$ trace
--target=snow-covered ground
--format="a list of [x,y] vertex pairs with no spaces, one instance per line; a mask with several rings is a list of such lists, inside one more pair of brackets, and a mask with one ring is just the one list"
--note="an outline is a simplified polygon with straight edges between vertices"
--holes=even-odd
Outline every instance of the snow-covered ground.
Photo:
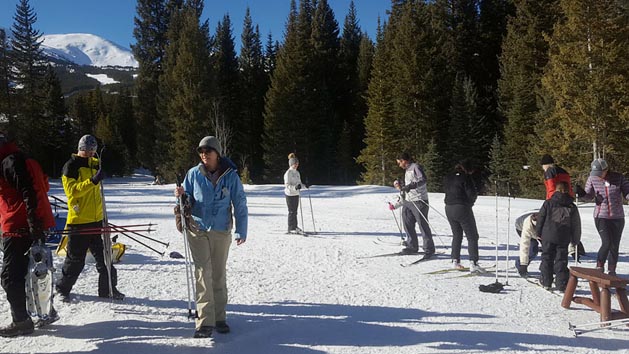
[[[474,208],[480,234],[481,265],[489,267],[495,263],[496,222],[498,221],[499,281],[506,284],[505,274],[508,236],[510,263],[508,286],[499,294],[479,292],[478,285],[494,283],[495,273],[474,277],[457,277],[463,273],[427,274],[432,271],[449,268],[450,230],[446,220],[435,211],[444,214],[443,194],[431,194],[430,222],[436,234],[435,243],[442,254],[436,259],[406,268],[418,256],[364,257],[398,251],[399,232],[385,203],[396,196],[394,188],[369,186],[313,186],[302,194],[305,230],[313,231],[310,202],[314,210],[317,235],[310,237],[285,234],[287,212],[281,185],[246,186],[250,216],[248,241],[239,247],[232,243],[228,265],[228,284],[230,295],[227,318],[233,332],[227,335],[215,334],[213,339],[192,339],[194,323],[188,320],[184,260],[168,258],[170,251],[183,252],[183,241],[174,224],[172,185],[153,186],[149,177],[137,176],[131,178],[106,180],[105,184],[110,223],[121,224],[157,223],[157,231],[149,236],[171,243],[163,257],[122,236],[120,240],[130,246],[119,265],[119,289],[128,296],[123,302],[110,303],[96,297],[97,274],[93,264],[88,264],[74,289],[78,302],[56,304],[62,319],[30,336],[0,340],[0,353],[100,352],[105,353],[201,353],[210,348],[212,353],[463,353],[486,352],[515,353],[628,353],[629,331],[627,327],[593,332],[574,338],[567,325],[595,322],[600,316],[586,306],[574,304],[569,311],[560,306],[561,298],[518,277],[512,264],[517,254],[517,234],[508,224],[508,199],[494,197],[480,197]],[[593,224],[591,204],[581,205],[584,244],[588,254],[582,265],[592,267],[600,241]],[[511,225],[517,214],[541,206],[541,200],[510,199]],[[621,246],[619,275],[629,275],[629,235],[626,226]],[[3,295],[0,305],[0,326],[10,323],[9,309]],[[51,195],[64,196],[59,181],[52,181]],[[528,269],[538,273],[539,256]],[[58,275],[62,259],[54,259]],[[579,284],[578,292],[585,294],[586,284]],[[143,240],[160,251],[165,247]],[[463,258],[467,266],[467,252],[464,241]],[[618,309],[618,302],[612,298],[612,308]]]

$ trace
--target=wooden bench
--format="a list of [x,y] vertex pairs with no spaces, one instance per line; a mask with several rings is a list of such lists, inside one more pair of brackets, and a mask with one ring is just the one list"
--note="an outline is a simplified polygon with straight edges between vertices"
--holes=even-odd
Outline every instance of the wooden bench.
[[[570,267],[570,276],[562,302],[561,306],[568,309],[572,301],[589,307],[600,313],[600,322],[620,319],[629,318],[629,302],[627,298],[626,288],[629,280],[606,274],[597,269],[578,267]],[[589,282],[592,298],[574,296],[579,278],[587,279]],[[614,288],[620,305],[620,313],[611,313],[611,288]]]

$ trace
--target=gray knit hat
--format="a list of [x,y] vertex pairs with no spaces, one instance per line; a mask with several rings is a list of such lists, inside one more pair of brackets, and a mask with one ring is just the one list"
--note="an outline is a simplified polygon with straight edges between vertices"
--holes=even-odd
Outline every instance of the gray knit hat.
[[97,139],[93,136],[88,134],[81,137],[78,144],[78,151],[96,151],[98,146]]
[[220,157],[222,150],[219,140],[216,137],[212,136],[205,136],[199,143],[197,150],[198,153],[200,153],[202,149],[211,149],[215,150],[218,154]]

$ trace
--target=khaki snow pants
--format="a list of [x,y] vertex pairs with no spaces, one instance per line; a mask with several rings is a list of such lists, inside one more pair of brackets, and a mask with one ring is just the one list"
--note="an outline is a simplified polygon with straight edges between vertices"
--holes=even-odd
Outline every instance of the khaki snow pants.
[[225,321],[226,317],[226,307],[228,299],[228,295],[226,281],[226,266],[231,240],[231,231],[218,231],[212,230],[208,232],[200,231],[196,233],[188,232],[188,240],[192,258],[195,266],[196,294],[195,294],[198,317],[196,320],[196,328],[203,326],[210,326],[214,327],[216,321]]

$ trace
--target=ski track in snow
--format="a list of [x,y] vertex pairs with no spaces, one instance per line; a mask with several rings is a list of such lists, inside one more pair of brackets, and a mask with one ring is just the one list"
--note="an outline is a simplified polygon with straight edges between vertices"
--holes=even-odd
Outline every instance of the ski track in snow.
[[[623,327],[589,333],[574,339],[567,322],[578,324],[598,321],[599,315],[585,306],[573,304],[569,311],[560,307],[560,298],[518,277],[512,263],[516,259],[518,238],[513,228],[507,232],[508,203],[505,197],[498,198],[499,281],[505,284],[506,244],[511,244],[508,285],[500,294],[481,293],[477,285],[494,283],[495,271],[485,276],[454,278],[452,273],[430,275],[425,273],[450,267],[449,257],[451,237],[448,223],[432,209],[429,213],[437,248],[447,254],[437,259],[402,269],[399,264],[417,260],[415,256],[386,257],[366,259],[359,258],[393,251],[395,246],[374,244],[375,238],[399,240],[399,231],[385,203],[396,197],[394,188],[371,186],[313,186],[302,194],[305,231],[313,231],[308,192],[314,209],[317,237],[284,234],[287,211],[281,185],[246,186],[250,216],[248,241],[240,247],[232,243],[228,265],[228,320],[233,332],[225,335],[215,333],[213,339],[192,339],[194,323],[188,320],[184,260],[167,258],[171,251],[183,252],[183,240],[175,228],[173,185],[150,186],[151,178],[137,175],[131,178],[105,180],[105,190],[110,221],[116,225],[152,223],[157,225],[151,237],[170,243],[164,258],[121,235],[119,241],[128,244],[127,252],[118,265],[119,289],[128,296],[122,303],[96,298],[97,275],[94,265],[88,263],[72,292],[78,300],[70,304],[56,303],[61,319],[47,328],[38,330],[33,335],[10,339],[0,338],[0,353],[26,353],[87,352],[148,354],[161,353],[218,353],[441,353],[520,352],[557,353],[626,353],[629,346],[629,330]],[[496,244],[496,206],[494,196],[479,197],[474,209],[480,235],[480,265],[495,264]],[[583,260],[583,266],[592,266],[600,241],[593,224],[592,206],[580,206],[583,228],[583,242],[590,257]],[[520,213],[541,206],[541,200],[511,199],[511,225]],[[625,227],[618,271],[626,277],[629,272],[629,234]],[[9,307],[3,296],[0,306],[0,326],[10,323]],[[443,193],[430,193],[430,205],[443,214]],[[52,180],[51,194],[64,197],[59,180]],[[533,274],[538,273],[539,256],[528,269]],[[468,266],[466,243],[464,239],[462,255],[464,265]],[[60,274],[62,259],[55,257],[56,277]],[[140,240],[161,251],[165,248],[149,240]],[[579,283],[578,294],[586,294],[587,283]],[[612,298],[612,308],[618,309],[618,302]]]

